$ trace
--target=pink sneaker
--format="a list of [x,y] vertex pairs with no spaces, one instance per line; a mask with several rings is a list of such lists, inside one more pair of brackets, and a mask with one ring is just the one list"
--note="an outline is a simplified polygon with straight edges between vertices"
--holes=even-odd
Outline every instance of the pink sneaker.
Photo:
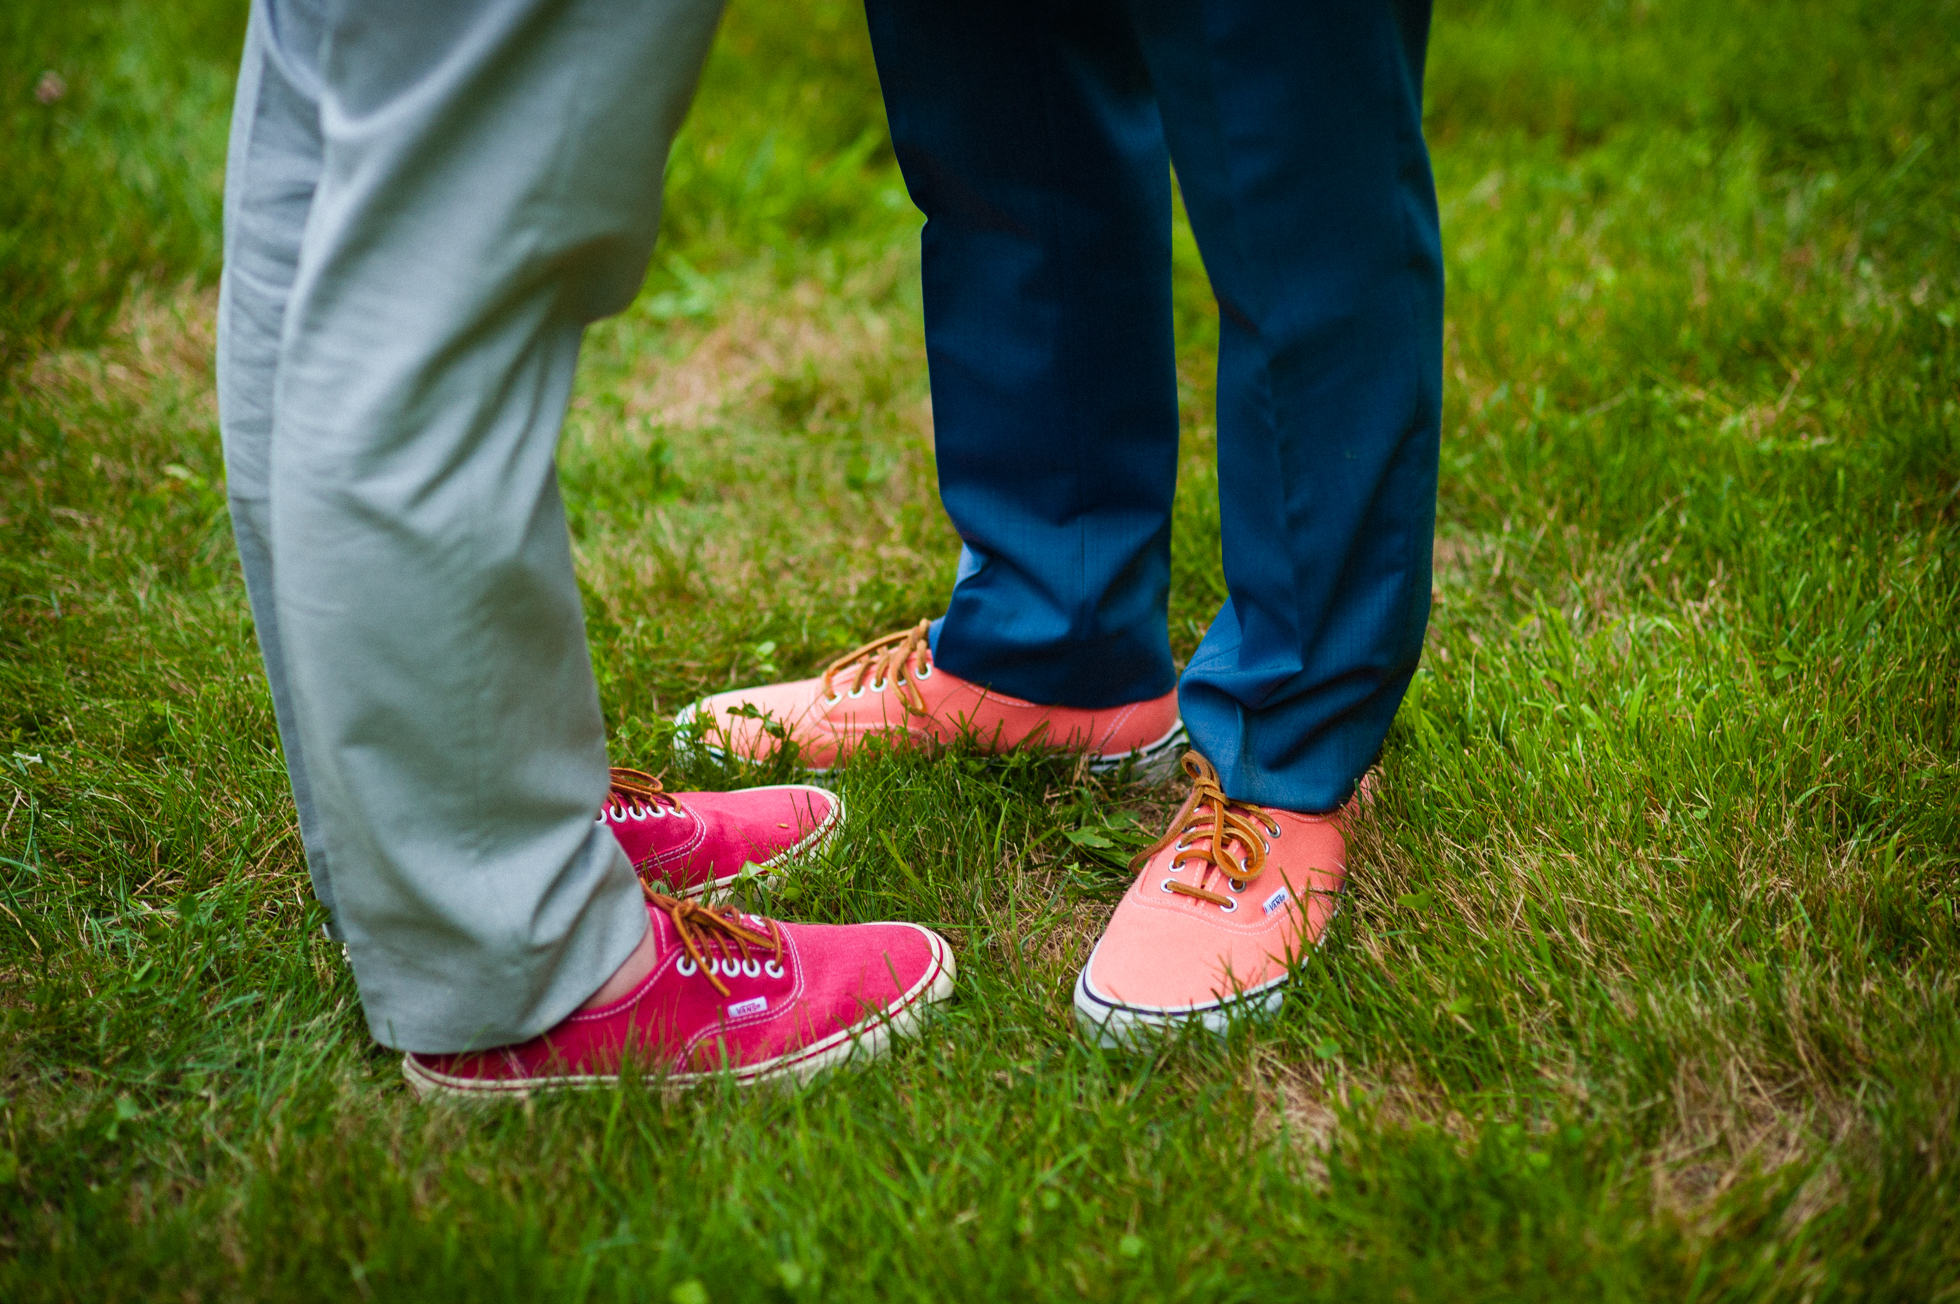
[[780,785],[725,792],[666,792],[657,778],[641,771],[616,767],[611,770],[612,788],[598,821],[609,825],[644,883],[682,897],[717,896],[736,880],[748,863],[767,871],[829,842],[842,822],[844,807],[840,796],[810,785]]
[[670,896],[649,893],[649,911],[659,955],[652,972],[632,993],[613,1005],[578,1012],[530,1042],[459,1054],[407,1054],[402,1074],[415,1093],[490,1098],[614,1083],[627,1059],[671,1085],[693,1086],[724,1072],[743,1085],[775,1078],[803,1079],[854,1056],[877,1056],[897,1037],[915,1032],[925,1007],[951,996],[955,963],[947,942],[930,930],[904,922],[839,926],[793,925],[712,908]]
[[1213,1031],[1222,1031],[1231,1018],[1253,1010],[1278,1008],[1291,964],[1321,944],[1335,915],[1345,875],[1344,823],[1354,813],[1354,801],[1334,815],[1306,815],[1231,801],[1224,796],[1214,767],[1193,751],[1182,760],[1194,787],[1161,841],[1137,857],[1138,878],[1119,903],[1075,986],[1074,1003],[1081,1026],[1107,1046],[1130,1046],[1157,1031],[1194,1020]]
[[713,753],[728,750],[756,760],[774,753],[783,737],[794,738],[805,764],[819,774],[845,762],[861,739],[874,734],[903,734],[920,741],[946,743],[967,732],[991,751],[1004,751],[1030,744],[1090,752],[1092,772],[1109,773],[1134,758],[1136,776],[1155,781],[1167,777],[1184,736],[1174,691],[1156,699],[1098,710],[1039,705],[1000,694],[935,667],[928,643],[929,620],[913,628],[880,638],[834,661],[820,677],[717,694],[685,708],[675,721],[684,728],[698,721]]

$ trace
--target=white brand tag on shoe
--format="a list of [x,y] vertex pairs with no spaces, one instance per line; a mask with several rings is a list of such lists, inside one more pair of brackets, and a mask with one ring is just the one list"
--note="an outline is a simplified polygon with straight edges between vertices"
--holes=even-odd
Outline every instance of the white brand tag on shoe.
[[1289,890],[1284,885],[1262,903],[1263,914],[1269,916],[1282,906],[1289,898]]
[[730,1018],[739,1018],[752,1014],[761,1013],[767,1009],[767,999],[763,995],[731,1005],[726,1012]]

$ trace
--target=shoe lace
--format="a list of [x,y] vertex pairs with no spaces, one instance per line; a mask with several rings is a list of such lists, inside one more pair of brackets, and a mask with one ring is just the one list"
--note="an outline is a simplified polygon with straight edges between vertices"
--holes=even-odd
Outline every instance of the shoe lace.
[[638,811],[650,811],[662,808],[679,809],[679,803],[672,795],[665,793],[661,780],[643,771],[621,767],[611,767],[610,772],[611,783],[604,810],[628,815]]
[[1173,873],[1186,862],[1197,861],[1205,865],[1195,885],[1172,878],[1166,886],[1169,891],[1231,908],[1234,904],[1230,897],[1202,886],[1217,873],[1239,888],[1260,872],[1266,858],[1267,838],[1277,832],[1257,807],[1227,799],[1214,766],[1192,750],[1182,757],[1182,767],[1193,782],[1192,789],[1162,838],[1132,859],[1131,870],[1140,871],[1157,853],[1175,844],[1179,853],[1170,866]]
[[742,962],[750,960],[750,947],[767,948],[772,959],[780,962],[783,949],[782,935],[775,921],[752,916],[735,917],[699,902],[656,892],[642,881],[642,889],[648,901],[667,914],[686,953],[721,995],[728,996],[730,991],[707,961],[710,950],[718,958],[726,955],[731,946],[736,949]]
[[889,682],[896,688],[900,702],[915,713],[923,713],[928,709],[923,694],[914,681],[918,677],[930,674],[932,665],[929,641],[930,619],[923,619],[915,626],[874,640],[838,658],[827,667],[822,676],[822,694],[833,700],[842,695],[836,688],[836,680],[847,673],[851,675],[849,692],[856,692],[868,685],[877,688]]

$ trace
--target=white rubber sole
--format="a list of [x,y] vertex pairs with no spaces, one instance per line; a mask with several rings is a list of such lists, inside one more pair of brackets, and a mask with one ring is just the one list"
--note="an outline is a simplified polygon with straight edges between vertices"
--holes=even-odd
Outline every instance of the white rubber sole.
[[[1078,1024],[1084,1034],[1106,1049],[1141,1050],[1187,1027],[1196,1026],[1221,1037],[1236,1020],[1277,1012],[1283,1003],[1290,972],[1228,998],[1178,1007],[1132,1006],[1095,992],[1087,980],[1094,952],[1075,982],[1073,1002]],[[1315,945],[1315,953],[1323,947],[1339,914],[1338,905]]]
[[1084,1034],[1106,1049],[1142,1050],[1164,1037],[1194,1025],[1221,1037],[1233,1021],[1252,1015],[1275,1012],[1284,1001],[1285,976],[1235,998],[1183,1007],[1137,1007],[1102,998],[1088,986],[1086,967],[1075,983],[1074,1004],[1077,1021]]
[[1102,775],[1117,773],[1127,766],[1132,766],[1128,774],[1133,781],[1155,783],[1167,782],[1175,772],[1179,756],[1189,745],[1188,735],[1180,717],[1164,736],[1138,750],[1118,755],[1102,755],[1091,761],[1088,767],[1091,773]]
[[[949,945],[936,933],[919,925],[907,925],[925,934],[931,943],[934,963],[903,996],[868,1021],[831,1034],[789,1054],[732,1069],[697,1072],[672,1072],[659,1076],[657,1085],[685,1089],[725,1080],[742,1087],[771,1082],[805,1082],[824,1070],[856,1060],[871,1060],[885,1053],[895,1039],[916,1034],[928,1007],[951,997],[958,971]],[[420,1100],[438,1096],[454,1099],[521,1099],[547,1092],[588,1090],[616,1085],[618,1074],[559,1075],[533,1078],[512,1078],[491,1082],[453,1077],[431,1069],[409,1054],[402,1058],[403,1079]]]
[[[1130,765],[1129,776],[1134,782],[1163,783],[1174,775],[1178,758],[1188,745],[1188,735],[1180,718],[1164,736],[1140,748],[1129,752],[1099,755],[1089,762],[1089,772],[1099,775],[1115,774]],[[695,745],[688,737],[700,705],[698,701],[682,709],[675,717],[674,724],[682,733],[682,739],[676,741],[675,752],[684,757],[691,753]],[[698,744],[704,753],[718,762],[727,759],[727,751],[704,741]],[[819,777],[830,775],[836,767],[804,767],[808,774]]]

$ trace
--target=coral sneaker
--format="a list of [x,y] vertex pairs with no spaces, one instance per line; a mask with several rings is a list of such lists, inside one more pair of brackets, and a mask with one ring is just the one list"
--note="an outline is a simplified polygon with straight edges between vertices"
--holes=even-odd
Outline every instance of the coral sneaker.
[[786,737],[794,740],[806,765],[820,774],[844,762],[862,739],[875,734],[904,734],[916,740],[944,743],[966,733],[991,750],[1003,751],[1030,744],[1090,752],[1093,772],[1111,772],[1134,758],[1138,778],[1166,778],[1184,737],[1174,691],[1156,699],[1098,710],[1039,705],[997,693],[935,667],[928,641],[929,620],[913,628],[880,638],[836,660],[817,678],[719,693],[687,707],[676,719],[678,726],[699,726],[712,751],[728,750],[756,760],[772,754]]
[[795,925],[715,909],[691,901],[649,892],[649,911],[658,951],[654,969],[633,992],[612,1005],[577,1012],[547,1032],[524,1043],[459,1054],[407,1054],[402,1074],[416,1094],[492,1098],[614,1083],[627,1060],[671,1085],[692,1086],[724,1072],[743,1085],[778,1078],[802,1079],[849,1058],[881,1054],[893,1038],[915,1032],[926,1006],[950,997],[956,972],[951,949],[939,935],[913,924]]
[[1290,964],[1323,941],[1334,916],[1345,875],[1345,824],[1355,803],[1332,815],[1304,815],[1232,801],[1222,792],[1215,769],[1196,752],[1186,752],[1182,766],[1193,781],[1192,790],[1161,841],[1137,856],[1138,877],[1120,902],[1075,986],[1074,1002],[1080,1024],[1106,1046],[1131,1046],[1154,1031],[1195,1020],[1210,1030],[1221,1031],[1232,1017],[1252,1010],[1278,1008]]
[[845,808],[839,796],[810,785],[778,785],[727,792],[666,792],[656,777],[634,769],[612,768],[612,788],[597,820],[611,828],[645,885],[684,897],[716,896],[736,881],[746,864],[767,871],[825,844],[840,826]]

